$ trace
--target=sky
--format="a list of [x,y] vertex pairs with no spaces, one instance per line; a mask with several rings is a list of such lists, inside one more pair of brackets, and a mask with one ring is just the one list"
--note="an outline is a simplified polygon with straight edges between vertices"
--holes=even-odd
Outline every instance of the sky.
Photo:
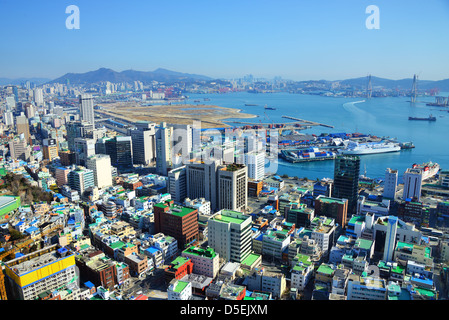
[[[338,80],[372,75],[392,79],[412,78],[415,73],[425,80],[449,79],[449,40],[449,0],[312,0],[230,0],[222,1],[200,0],[119,0],[0,0],[0,77],[10,78],[31,77],[57,78],[69,72],[82,73],[104,67],[118,71],[129,70],[150,71],[160,68],[181,72],[201,74],[216,78],[238,78],[251,73],[255,77],[271,78],[275,76],[293,80]],[[80,29],[66,29],[66,21],[70,15],[65,12],[70,4],[79,7]],[[379,29],[368,29],[365,22],[371,16],[365,9],[372,4],[379,8]]]

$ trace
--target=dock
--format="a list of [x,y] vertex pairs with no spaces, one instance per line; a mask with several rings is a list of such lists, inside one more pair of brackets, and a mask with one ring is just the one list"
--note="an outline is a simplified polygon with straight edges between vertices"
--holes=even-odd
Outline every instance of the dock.
[[307,120],[302,119],[289,116],[284,116],[283,114],[282,118],[284,118],[296,121],[301,122],[307,125],[314,126],[321,126],[329,128],[334,128],[334,126],[324,124]]

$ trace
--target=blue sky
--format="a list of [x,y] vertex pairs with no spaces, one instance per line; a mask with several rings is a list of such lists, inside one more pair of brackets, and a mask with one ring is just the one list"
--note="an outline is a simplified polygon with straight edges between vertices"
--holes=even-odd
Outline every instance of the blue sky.
[[[449,78],[449,41],[449,0],[422,1],[418,0],[269,0],[183,1],[147,0],[89,0],[0,0],[0,77],[41,77],[56,78],[68,72],[85,72],[105,67],[120,71],[129,69],[150,71],[160,67],[182,72],[203,74],[213,77],[233,78],[251,74],[257,77],[281,76],[292,80],[326,79],[333,80],[372,75],[395,79],[408,78],[418,73],[421,79],[436,80]],[[80,30],[68,30],[64,24],[68,16],[65,12],[68,5],[77,5],[80,10]],[[368,5],[376,5],[380,10],[380,30],[368,30],[364,21],[370,16],[364,12]]]

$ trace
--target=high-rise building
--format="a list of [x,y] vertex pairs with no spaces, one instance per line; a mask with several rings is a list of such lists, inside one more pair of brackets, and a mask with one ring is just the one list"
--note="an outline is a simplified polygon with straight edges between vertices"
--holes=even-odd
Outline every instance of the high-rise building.
[[7,126],[13,126],[14,124],[14,119],[13,112],[11,111],[6,111],[3,116],[3,123]]
[[35,102],[37,106],[43,106],[44,104],[43,92],[42,88],[36,88],[33,90],[34,94],[34,102]]
[[68,183],[71,189],[76,190],[81,195],[89,188],[95,186],[95,182],[94,175],[93,171],[89,169],[78,167],[76,169],[71,171],[68,175]]
[[261,180],[264,178],[265,174],[265,153],[263,152],[253,152],[249,153],[245,153],[244,156],[244,164],[247,166],[248,170],[248,178],[250,178],[256,180]]
[[398,225],[398,218],[394,216],[389,216],[387,220],[387,228],[385,241],[385,245],[383,255],[383,260],[389,262],[393,261],[393,256],[396,244],[396,236]]
[[222,210],[211,216],[208,222],[208,236],[209,246],[213,248],[223,258],[228,261],[240,263],[244,261],[251,253],[252,242],[251,239],[251,234],[252,218],[239,212],[228,210]]
[[19,135],[23,133],[24,134],[24,138],[28,145],[31,136],[30,133],[28,120],[22,111],[21,115],[16,117],[16,130]]
[[110,155],[111,161],[111,165],[117,168],[120,173],[129,172],[133,171],[133,159],[132,144],[132,140],[130,136],[117,136],[111,139],[105,141],[106,154]]
[[25,114],[28,119],[32,118],[34,117],[36,113],[36,109],[34,105],[30,103],[26,103],[28,104],[25,104]]
[[218,198],[217,189],[218,191],[217,172],[220,165],[220,160],[213,160],[215,161],[203,162],[193,162],[186,165],[187,196],[191,199],[205,198],[207,200],[211,202],[211,209],[214,211],[218,210]]
[[398,171],[387,168],[385,174],[383,197],[391,199],[394,199],[396,194],[397,189],[398,177]]
[[168,191],[171,195],[171,199],[178,203],[182,203],[187,196],[187,181],[186,172],[187,170],[185,166],[184,166],[173,169],[168,172]]
[[178,205],[175,205],[173,200],[169,200],[164,203],[158,203],[154,205],[154,215],[155,233],[161,232],[164,234],[172,236],[177,240],[179,249],[182,249],[193,244],[199,240],[198,211],[197,209],[190,208]]
[[217,180],[218,194],[218,210],[226,209],[246,212],[247,200],[247,168],[245,165],[233,164],[229,164],[219,168]]
[[83,94],[79,96],[80,108],[80,117],[82,121],[85,121],[93,125],[95,124],[94,115],[94,102],[93,98],[91,94]]
[[55,139],[44,139],[43,142],[43,158],[49,160],[49,161],[53,161],[55,158],[59,157],[58,151],[58,147],[57,142]]
[[421,196],[422,178],[422,170],[413,168],[408,168],[405,173],[403,179],[404,183],[403,192],[403,200],[412,199],[416,199],[416,201],[420,201]]
[[171,125],[172,129],[172,152],[174,156],[176,156],[177,161],[174,165],[174,167],[180,166],[187,163],[190,159],[193,145],[192,125],[176,124]]
[[161,175],[167,175],[168,171],[172,168],[173,164],[172,163],[172,140],[173,128],[167,126],[165,122],[162,122],[159,127],[156,128],[156,172]]
[[138,122],[134,124],[136,128],[128,131],[128,135],[131,136],[132,141],[133,155],[133,160],[134,164],[140,164],[148,166],[155,162],[156,158],[156,144],[155,140],[156,130],[156,126],[154,123],[146,122]]
[[66,124],[67,137],[67,141],[68,147],[70,151],[75,151],[75,139],[78,138],[87,138],[91,133],[94,129],[93,125],[87,122],[83,121],[74,121]]
[[95,141],[94,139],[84,138],[75,138],[74,141],[74,147],[76,163],[77,165],[86,166],[87,160],[91,156],[95,155]]
[[334,177],[334,181],[332,195],[334,198],[347,199],[348,201],[348,216],[356,213],[357,206],[358,192],[358,186],[360,170],[360,159],[358,156],[340,155],[335,158]]
[[18,136],[20,137],[15,137],[14,139],[9,142],[9,147],[10,155],[12,159],[20,159],[26,161],[28,161],[30,157],[31,153],[30,147],[27,142],[23,137],[23,135]]
[[68,174],[70,173],[70,169],[63,167],[57,167],[55,170],[55,176],[57,183],[58,186],[67,185],[68,183]]
[[329,197],[319,195],[315,200],[314,206],[315,210],[315,214],[318,216],[326,216],[334,219],[340,226],[345,227],[348,221],[347,217],[348,203],[348,199],[340,199]]
[[95,186],[101,189],[102,188],[112,186],[112,180],[111,161],[109,155],[97,154],[99,155],[94,155],[87,158],[86,164],[88,169],[92,170],[94,174],[94,178]]
[[[76,271],[75,257],[74,253],[64,247],[57,245],[52,246],[18,257],[5,263],[5,274],[10,288],[11,295],[14,300],[34,300],[38,299],[39,295],[45,292],[51,292],[55,290],[68,289],[79,293],[79,280]],[[76,300],[79,296],[75,293],[72,299]]]
[[16,109],[16,101],[14,96],[10,96],[6,97],[6,104],[7,102],[6,108],[7,110],[12,111]]

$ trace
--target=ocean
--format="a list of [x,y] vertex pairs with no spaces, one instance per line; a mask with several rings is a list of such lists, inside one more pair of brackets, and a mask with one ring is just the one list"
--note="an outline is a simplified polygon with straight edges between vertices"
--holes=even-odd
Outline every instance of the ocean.
[[[387,136],[391,138],[397,138],[399,142],[413,142],[416,148],[397,152],[361,156],[361,175],[366,170],[366,175],[371,178],[384,178],[386,168],[397,169],[401,178],[406,169],[410,167],[415,163],[422,163],[430,161],[438,163],[442,169],[449,169],[449,108],[426,106],[426,102],[434,102],[435,97],[417,97],[418,102],[412,104],[409,97],[376,97],[369,99],[359,98],[331,97],[286,93],[257,93],[237,92],[222,94],[189,94],[188,104],[198,100],[209,99],[208,104],[239,109],[244,113],[257,115],[260,117],[247,119],[228,119],[227,124],[233,125],[232,121],[240,121],[257,123],[283,123],[292,121],[281,117],[290,116],[334,126],[334,128],[318,126],[300,132],[314,134],[343,132],[350,133],[357,132],[379,136]],[[333,177],[334,167],[333,161],[324,161],[292,164],[279,158],[276,174],[281,175],[286,174],[290,176],[305,177],[311,179]],[[408,116],[427,117],[431,114],[437,117],[437,121],[433,122],[425,121],[409,121]],[[277,110],[264,110],[265,105]],[[259,106],[245,106],[245,104],[256,104]],[[438,94],[447,97],[449,93]]]

